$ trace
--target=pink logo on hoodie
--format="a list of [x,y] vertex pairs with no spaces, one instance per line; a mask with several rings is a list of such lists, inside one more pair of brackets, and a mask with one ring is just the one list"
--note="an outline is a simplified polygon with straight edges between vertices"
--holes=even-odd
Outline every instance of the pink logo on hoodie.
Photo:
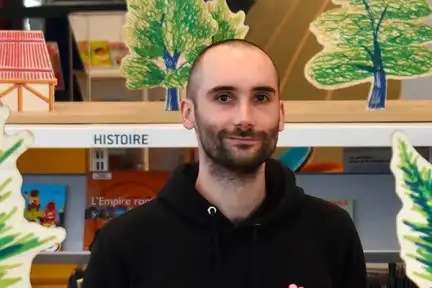
[[299,286],[295,284],[291,284],[287,287],[290,288],[305,288],[303,286]]

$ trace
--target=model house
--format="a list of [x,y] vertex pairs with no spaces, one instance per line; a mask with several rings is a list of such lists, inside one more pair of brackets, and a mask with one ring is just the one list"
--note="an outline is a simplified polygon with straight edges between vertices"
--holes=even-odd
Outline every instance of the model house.
[[13,111],[53,111],[54,107],[54,94],[57,81],[53,69],[44,37],[43,32],[39,31],[0,31],[0,99],[3,105],[8,106]]

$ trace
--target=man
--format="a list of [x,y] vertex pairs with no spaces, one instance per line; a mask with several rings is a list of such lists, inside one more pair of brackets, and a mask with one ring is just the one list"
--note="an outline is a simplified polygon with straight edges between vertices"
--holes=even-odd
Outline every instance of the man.
[[231,40],[213,44],[198,57],[191,70],[187,90],[187,97],[180,105],[185,128],[195,130],[199,146],[199,164],[187,164],[177,170],[155,200],[111,221],[100,232],[94,245],[84,280],[84,288],[276,288],[366,288],[365,260],[359,237],[349,215],[343,210],[325,201],[306,195],[296,184],[294,175],[280,163],[270,158],[275,149],[279,133],[284,127],[284,109],[279,97],[279,76],[271,59],[259,48],[243,40]]

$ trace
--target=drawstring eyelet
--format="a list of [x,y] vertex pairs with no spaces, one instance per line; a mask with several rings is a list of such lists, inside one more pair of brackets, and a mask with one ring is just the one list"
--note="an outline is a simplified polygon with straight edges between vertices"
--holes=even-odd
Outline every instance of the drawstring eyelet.
[[207,209],[209,210],[207,210],[209,215],[213,216],[217,213],[217,209],[213,206],[211,206]]

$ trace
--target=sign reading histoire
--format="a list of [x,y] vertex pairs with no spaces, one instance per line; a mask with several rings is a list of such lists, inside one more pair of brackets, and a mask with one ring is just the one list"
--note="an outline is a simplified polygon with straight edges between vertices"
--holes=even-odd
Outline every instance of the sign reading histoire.
[[98,133],[93,135],[93,140],[92,142],[93,146],[102,147],[110,147],[108,146],[117,147],[131,147],[150,146],[149,139],[149,134],[143,133]]

